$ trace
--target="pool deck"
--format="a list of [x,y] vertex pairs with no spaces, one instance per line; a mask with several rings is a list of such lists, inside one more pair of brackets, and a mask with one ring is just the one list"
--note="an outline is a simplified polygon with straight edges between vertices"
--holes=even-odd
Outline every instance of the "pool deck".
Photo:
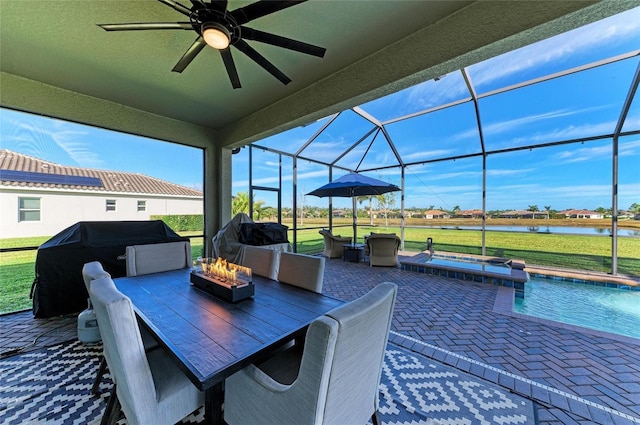
[[[629,338],[519,315],[508,308],[514,297],[514,289],[402,270],[391,267],[370,267],[365,263],[353,263],[335,259],[326,261],[323,293],[349,301],[364,294],[380,282],[389,281],[397,283],[399,288],[390,337],[391,342],[423,354],[436,361],[452,366],[534,400],[537,414],[537,423],[541,425],[574,424],[640,424],[640,339]],[[76,338],[76,316],[68,316],[50,319],[33,319],[29,311],[0,316],[0,353],[26,345],[28,350]]]

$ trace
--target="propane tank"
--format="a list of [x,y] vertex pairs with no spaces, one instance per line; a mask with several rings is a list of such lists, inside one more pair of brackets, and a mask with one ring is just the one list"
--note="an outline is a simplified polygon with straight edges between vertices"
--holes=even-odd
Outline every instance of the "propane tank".
[[88,308],[80,313],[78,317],[78,338],[81,342],[89,344],[101,342],[101,337],[98,326],[96,315],[89,302]]

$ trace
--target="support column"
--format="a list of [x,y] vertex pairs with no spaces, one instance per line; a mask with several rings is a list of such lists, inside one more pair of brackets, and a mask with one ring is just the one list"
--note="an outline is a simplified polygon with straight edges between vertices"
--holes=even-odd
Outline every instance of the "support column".
[[215,146],[204,149],[204,180],[203,184],[204,200],[204,214],[205,256],[210,256],[212,252],[212,239],[221,227],[230,221],[231,217],[232,193],[231,194],[232,172],[232,153],[231,149],[221,148]]

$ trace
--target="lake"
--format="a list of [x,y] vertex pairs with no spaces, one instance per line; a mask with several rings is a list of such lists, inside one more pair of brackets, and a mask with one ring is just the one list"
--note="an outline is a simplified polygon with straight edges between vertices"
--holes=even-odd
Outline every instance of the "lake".
[[[530,233],[555,234],[568,234],[595,235],[610,236],[612,232],[611,228],[587,227],[555,226],[530,226],[500,225],[487,225],[485,228],[490,231],[500,231]],[[481,230],[482,226],[413,226],[411,227],[429,228],[449,230]],[[623,237],[640,237],[640,230],[626,229],[618,228],[618,236]]]

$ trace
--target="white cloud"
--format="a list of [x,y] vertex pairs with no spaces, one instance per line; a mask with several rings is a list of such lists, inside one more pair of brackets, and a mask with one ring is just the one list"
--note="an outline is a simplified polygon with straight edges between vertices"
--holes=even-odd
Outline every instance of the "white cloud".
[[582,52],[587,52],[601,46],[606,46],[621,39],[636,40],[640,37],[640,8],[636,8],[629,11],[592,24],[539,42],[488,60],[470,67],[473,77],[473,82],[477,85],[488,84],[505,79],[512,74],[539,67],[555,62],[569,56],[576,56]]
[[2,136],[6,145],[10,147],[15,146],[17,150],[39,158],[51,158],[56,156],[55,151],[60,150],[76,165],[93,168],[101,166],[103,162],[89,146],[96,141],[91,139],[89,129],[68,122],[5,110],[2,113],[3,129]]

